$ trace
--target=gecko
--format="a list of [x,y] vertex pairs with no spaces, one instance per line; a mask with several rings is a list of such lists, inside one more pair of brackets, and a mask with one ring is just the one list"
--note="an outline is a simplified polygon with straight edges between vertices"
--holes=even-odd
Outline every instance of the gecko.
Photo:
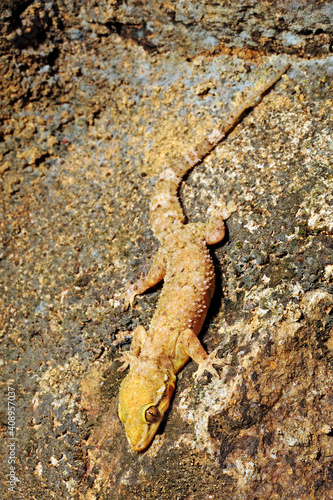
[[123,352],[118,360],[123,363],[118,371],[123,371],[130,366],[129,372],[120,384],[118,414],[125,427],[126,436],[132,450],[139,452],[145,450],[152,441],[167,410],[175,387],[177,374],[191,357],[199,366],[193,376],[196,381],[207,371],[214,377],[220,378],[215,366],[222,366],[226,364],[223,359],[216,357],[218,348],[208,354],[198,339],[215,287],[215,275],[213,262],[207,246],[221,242],[225,235],[225,222],[238,207],[235,199],[227,204],[223,196],[219,207],[214,210],[209,221],[205,223],[185,223],[185,218],[178,197],[179,186],[185,174],[204,159],[216,146],[239,122],[246,110],[253,108],[259,103],[266,92],[277,82],[291,65],[287,65],[258,90],[254,92],[229,114],[222,126],[213,130],[207,137],[172,166],[165,168],[159,176],[151,198],[150,211],[151,226],[160,246],[154,258],[148,274],[129,287],[124,294],[123,312],[133,305],[136,297],[163,280],[164,284],[148,332],[141,324],[134,329],[130,350]]

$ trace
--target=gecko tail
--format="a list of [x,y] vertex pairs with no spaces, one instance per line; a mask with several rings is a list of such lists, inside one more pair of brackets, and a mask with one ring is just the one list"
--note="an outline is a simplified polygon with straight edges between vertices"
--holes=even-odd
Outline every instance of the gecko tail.
[[250,94],[248,98],[238,107],[231,112],[220,129],[215,129],[204,139],[191,150],[181,158],[177,164],[163,170],[156,184],[154,192],[151,200],[150,215],[152,228],[156,237],[162,241],[165,235],[176,229],[180,228],[185,223],[185,218],[178,197],[178,190],[181,182],[186,173],[203,160],[217,145],[237,124],[243,115],[245,111],[257,105],[263,96],[281,77],[289,69],[290,65],[289,63],[271,79],[258,90]]
[[155,187],[150,206],[150,218],[153,231],[157,238],[163,237],[163,234],[179,227],[186,221],[180,204],[178,198],[178,191],[182,178],[182,177],[172,166],[162,171]]
[[181,182],[186,173],[203,160],[203,158],[209,154],[216,145],[226,135],[222,132],[215,131],[199,143],[179,160],[177,164],[169,167],[163,170],[158,180],[151,200],[150,213],[151,223],[154,233],[157,238],[162,237],[166,233],[178,228],[185,223],[185,217],[178,198],[178,190]]

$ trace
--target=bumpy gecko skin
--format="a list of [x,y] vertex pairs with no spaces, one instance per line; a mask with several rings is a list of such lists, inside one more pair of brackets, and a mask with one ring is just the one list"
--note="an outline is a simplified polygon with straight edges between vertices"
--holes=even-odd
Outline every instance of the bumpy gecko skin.
[[128,289],[124,295],[125,299],[123,310],[133,305],[135,297],[164,279],[164,285],[148,333],[143,326],[135,328],[130,351],[124,352],[120,359],[123,363],[121,371],[130,366],[130,371],[121,384],[118,411],[120,419],[124,423],[127,438],[132,449],[138,452],[144,450],[152,440],[168,407],[175,387],[176,375],[191,357],[198,365],[198,369],[194,376],[196,380],[207,370],[215,377],[220,377],[213,365],[225,365],[224,361],[216,357],[216,350],[208,355],[197,338],[203,324],[214,291],[215,279],[214,267],[207,246],[218,243],[224,238],[225,228],[224,221],[238,208],[234,201],[227,205],[222,199],[220,208],[214,212],[209,222],[184,225],[184,217],[177,195],[180,183],[186,172],[201,161],[234,127],[243,115],[244,111],[255,106],[267,90],[273,86],[289,68],[289,64],[264,86],[254,93],[239,107],[232,112],[220,130],[215,130],[196,147],[181,159],[177,165],[164,170],[157,183],[151,202],[150,217],[154,233],[161,244],[148,274]]

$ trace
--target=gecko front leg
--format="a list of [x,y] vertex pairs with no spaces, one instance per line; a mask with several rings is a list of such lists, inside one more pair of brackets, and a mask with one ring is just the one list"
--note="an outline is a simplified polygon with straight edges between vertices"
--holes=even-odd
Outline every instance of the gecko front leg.
[[218,373],[213,365],[224,366],[227,364],[224,360],[216,357],[217,349],[212,352],[213,353],[208,354],[203,347],[193,330],[187,328],[182,334],[179,340],[179,347],[185,351],[187,355],[191,357],[199,366],[197,371],[192,375],[196,382],[203,374],[205,370],[212,374],[216,378],[220,378]]
[[164,278],[166,271],[166,262],[163,250],[160,247],[154,258],[153,262],[147,275],[142,277],[135,283],[130,286],[123,295],[125,300],[124,299],[123,311],[127,310],[129,306],[133,307],[135,297],[141,294],[158,283]]
[[129,351],[125,351],[121,354],[120,358],[115,359],[115,361],[123,362],[122,366],[118,368],[117,371],[121,372],[125,370],[128,366],[132,365],[134,361],[138,358],[142,347],[147,337],[147,332],[143,326],[139,325],[134,329],[132,334],[133,336],[131,346]]

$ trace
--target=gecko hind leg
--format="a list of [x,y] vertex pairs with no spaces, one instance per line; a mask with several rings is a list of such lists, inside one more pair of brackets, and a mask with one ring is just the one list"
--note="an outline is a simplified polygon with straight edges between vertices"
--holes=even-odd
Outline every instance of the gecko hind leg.
[[228,219],[232,213],[238,210],[239,205],[237,204],[235,199],[228,203],[227,204],[225,198],[226,197],[222,196],[220,207],[214,210],[209,222],[205,224],[206,229],[205,234],[206,244],[210,245],[218,243],[224,239],[225,233],[225,225],[224,221]]
[[161,248],[156,253],[149,271],[147,275],[142,277],[135,283],[130,286],[123,295],[124,299],[123,311],[127,310],[129,306],[133,307],[135,297],[141,294],[158,283],[164,278],[166,271],[166,262],[165,258],[164,253]]

